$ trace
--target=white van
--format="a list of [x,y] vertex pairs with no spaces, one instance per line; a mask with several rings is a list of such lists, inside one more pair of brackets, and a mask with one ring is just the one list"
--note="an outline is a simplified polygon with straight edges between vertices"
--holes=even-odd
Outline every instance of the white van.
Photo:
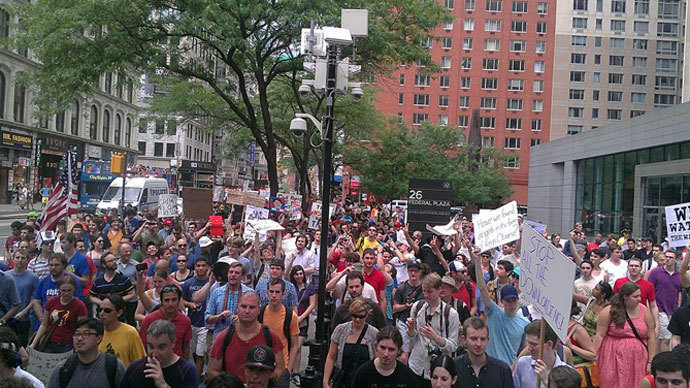
[[[126,179],[125,190],[125,204],[130,204],[135,207],[140,211],[147,209],[152,210],[158,208],[158,199],[161,194],[168,194],[168,184],[166,180],[161,178],[155,178],[135,177]],[[112,208],[119,208],[122,195],[122,178],[120,177],[114,179],[106,190],[102,198],[97,207],[100,211],[106,211]]]

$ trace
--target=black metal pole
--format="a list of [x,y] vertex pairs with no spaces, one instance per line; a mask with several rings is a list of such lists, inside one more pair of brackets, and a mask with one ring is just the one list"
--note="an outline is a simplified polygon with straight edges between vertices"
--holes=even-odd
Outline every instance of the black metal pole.
[[122,156],[121,163],[122,163],[121,167],[122,171],[122,184],[121,207],[121,215],[123,221],[125,217],[125,189],[126,185],[125,183],[126,179],[127,161],[126,163],[127,153],[123,151]]

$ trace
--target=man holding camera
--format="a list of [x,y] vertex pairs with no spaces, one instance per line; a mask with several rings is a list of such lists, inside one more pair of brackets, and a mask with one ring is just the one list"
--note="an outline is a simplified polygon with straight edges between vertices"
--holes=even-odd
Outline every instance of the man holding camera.
[[424,298],[422,290],[422,283],[421,278],[422,274],[421,267],[421,263],[417,260],[412,260],[407,264],[408,280],[398,286],[393,298],[393,311],[396,321],[396,325],[402,336],[403,342],[401,360],[406,363],[409,352],[410,339],[407,333],[407,329],[406,324],[407,320],[410,316],[410,311],[414,303]]

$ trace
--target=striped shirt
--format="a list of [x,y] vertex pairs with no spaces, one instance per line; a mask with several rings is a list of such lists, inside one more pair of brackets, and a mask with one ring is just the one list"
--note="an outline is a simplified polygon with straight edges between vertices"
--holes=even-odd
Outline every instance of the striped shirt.
[[32,272],[36,274],[39,279],[44,277],[50,274],[48,263],[41,258],[41,255],[38,255],[37,257],[29,261],[27,268],[27,270]]
[[[228,318],[221,319],[213,325],[214,340],[223,329],[229,327],[232,317],[237,313],[238,301],[240,293],[237,291],[230,291],[228,294],[228,298],[227,305],[224,305],[226,289],[228,285],[226,285],[213,289],[207,304],[204,319],[206,323],[211,315],[217,315],[226,310],[231,311],[232,316]],[[242,284],[241,293],[251,291],[252,289],[243,284]]]

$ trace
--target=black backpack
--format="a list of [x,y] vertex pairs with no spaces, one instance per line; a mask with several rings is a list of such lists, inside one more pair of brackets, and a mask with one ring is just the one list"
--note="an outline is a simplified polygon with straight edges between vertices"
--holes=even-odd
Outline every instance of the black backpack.
[[[221,371],[226,371],[225,355],[227,350],[229,346],[235,331],[235,324],[230,324],[225,335],[223,342],[222,362],[222,366]],[[272,336],[270,330],[270,328],[266,325],[261,324],[266,346],[272,349]]]
[[[292,345],[291,342],[290,329],[292,317],[292,310],[281,304],[285,309],[285,317],[283,325],[283,333],[287,339],[288,353]],[[263,306],[259,314],[258,319],[259,322],[263,323],[264,313],[268,305]]]
[[[67,359],[59,371],[59,384],[60,388],[66,388],[71,380],[71,379],[79,361],[77,354],[72,354]],[[119,385],[115,382],[118,364],[118,359],[116,355],[112,353],[104,353],[105,357],[105,370],[110,388],[117,388]]]

